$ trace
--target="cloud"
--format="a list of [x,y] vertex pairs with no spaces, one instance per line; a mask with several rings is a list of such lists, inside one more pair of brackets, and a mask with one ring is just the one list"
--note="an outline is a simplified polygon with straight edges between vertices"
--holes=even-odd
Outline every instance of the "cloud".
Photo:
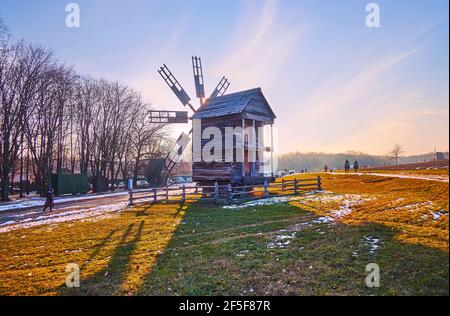
[[415,48],[399,54],[385,58],[369,65],[347,81],[337,83],[333,85],[328,82],[321,86],[313,93],[302,102],[302,107],[310,109],[305,114],[311,119],[317,119],[325,115],[343,110],[347,107],[355,104],[355,102],[363,100],[366,103],[372,103],[374,98],[384,97],[377,89],[388,81],[397,66],[416,55],[421,49]]
[[184,33],[188,23],[188,17],[186,13],[182,11],[179,21],[176,25],[174,29],[172,30],[170,35],[166,42],[163,45],[160,54],[160,56],[165,56],[176,48],[176,46],[178,43],[180,36]]
[[302,34],[302,30],[299,26],[298,22],[294,25],[286,15],[282,16],[278,15],[277,1],[271,0],[266,0],[261,10],[254,15],[250,15],[253,11],[243,7],[242,21],[239,21],[230,44],[231,50],[226,52],[222,58],[214,67],[215,73],[223,73],[230,78],[232,82],[232,86],[238,89],[243,89],[261,85],[266,87],[270,86],[272,82],[280,72],[286,65]]
[[416,109],[405,109],[394,112],[384,113],[378,116],[369,122],[357,133],[350,135],[339,140],[330,145],[326,150],[333,151],[341,151],[344,149],[355,149],[370,153],[384,153],[396,143],[400,143],[408,150],[409,154],[417,154],[422,152],[428,146],[430,152],[435,145],[442,149],[448,150],[448,127],[447,130],[447,136],[443,135],[442,126],[448,126],[448,110],[442,110],[422,109],[418,108]]

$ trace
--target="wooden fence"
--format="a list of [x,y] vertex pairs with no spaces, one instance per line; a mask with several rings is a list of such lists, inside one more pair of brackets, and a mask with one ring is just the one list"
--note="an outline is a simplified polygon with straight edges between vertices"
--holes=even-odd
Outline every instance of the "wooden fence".
[[235,186],[227,185],[220,185],[216,184],[212,186],[198,186],[200,185],[190,186],[182,185],[178,187],[169,186],[135,190],[129,190],[129,205],[133,205],[139,203],[152,203],[150,204],[166,202],[205,201],[217,203],[230,203],[247,200],[266,198],[276,196],[299,194],[303,191],[312,190],[322,190],[321,181],[320,176],[316,178],[304,179],[282,180],[281,182],[269,183],[267,181],[262,185]]

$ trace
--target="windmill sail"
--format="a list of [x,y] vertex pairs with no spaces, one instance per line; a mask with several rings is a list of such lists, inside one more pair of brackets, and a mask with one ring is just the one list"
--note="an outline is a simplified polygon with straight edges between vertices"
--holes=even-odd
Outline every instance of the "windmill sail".
[[213,91],[210,97],[211,98],[224,95],[230,84],[230,83],[226,77],[222,77],[221,81],[219,83],[215,89]]
[[183,106],[190,105],[189,103],[191,99],[172,73],[165,64],[158,70],[158,71],[161,76],[183,105]]
[[195,84],[196,91],[196,95],[201,101],[199,102],[204,102],[201,100],[205,98],[205,90],[203,76],[202,65],[200,57],[194,56],[193,55],[192,60],[193,72]]
[[[185,151],[191,139],[189,135],[192,133],[192,128],[188,135],[183,132],[179,137],[169,153],[167,155],[165,161],[165,169],[162,173],[167,178]],[[163,66],[158,69],[158,72],[183,105],[184,106],[188,105],[195,114],[196,110],[190,102],[192,100],[166,65],[164,63]],[[187,119],[187,113],[178,111],[150,111],[150,123],[184,123]],[[196,56],[192,56],[192,65],[196,91],[196,95],[200,100],[200,105],[202,106],[205,100],[205,90],[201,58]],[[210,98],[224,95],[230,84],[227,78],[223,77],[211,95]]]
[[166,166],[165,171],[166,175],[169,175],[185,151],[191,139],[189,135],[188,135],[183,132],[179,137],[178,139],[166,157]]

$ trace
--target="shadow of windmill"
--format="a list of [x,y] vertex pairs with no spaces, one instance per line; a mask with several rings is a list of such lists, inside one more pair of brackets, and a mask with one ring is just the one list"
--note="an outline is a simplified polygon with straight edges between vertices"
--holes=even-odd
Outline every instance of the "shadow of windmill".
[[[133,223],[128,225],[124,231],[116,248],[107,266],[93,275],[85,279],[83,278],[80,279],[80,287],[76,288],[69,288],[64,284],[58,288],[58,295],[91,296],[95,296],[116,295],[121,294],[122,287],[125,281],[131,257],[141,239],[144,225],[144,221],[142,220],[137,229],[133,238],[127,242],[133,231],[135,224]],[[98,248],[91,257],[100,251]],[[108,237],[101,244],[105,245]],[[107,236],[112,236],[113,231]]]

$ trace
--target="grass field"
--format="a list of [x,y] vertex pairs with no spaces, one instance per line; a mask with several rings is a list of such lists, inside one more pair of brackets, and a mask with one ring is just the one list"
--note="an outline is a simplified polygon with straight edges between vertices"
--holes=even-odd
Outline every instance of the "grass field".
[[[294,197],[288,202],[263,206],[239,206],[227,208],[197,204],[142,205],[127,209],[108,218],[72,222],[15,230],[0,234],[0,295],[283,295],[449,295],[448,218],[448,183],[420,180],[370,176],[322,175],[325,192]],[[77,263],[81,270],[81,287],[68,289],[65,285],[67,263]],[[377,263],[380,268],[380,288],[365,287],[365,268],[368,263]]]
[[406,170],[379,170],[375,169],[371,170],[359,170],[360,173],[375,173],[396,174],[404,175],[419,176],[437,176],[448,179],[449,175],[449,173],[448,168],[440,168],[438,169],[428,169]]

